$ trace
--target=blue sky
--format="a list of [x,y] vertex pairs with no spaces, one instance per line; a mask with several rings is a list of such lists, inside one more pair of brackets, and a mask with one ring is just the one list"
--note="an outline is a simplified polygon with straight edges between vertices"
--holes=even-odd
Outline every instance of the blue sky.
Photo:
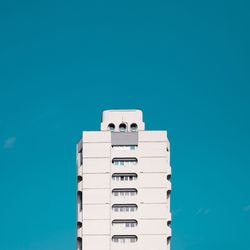
[[0,49],[0,191],[1,198],[0,215],[0,250],[75,250],[75,145],[83,130],[99,130],[102,109],[142,108],[147,129],[167,129],[171,143],[172,187],[173,237],[171,250],[209,250],[213,249],[242,250],[250,249],[250,188],[249,177],[250,156],[249,143],[250,139],[249,94],[250,88],[249,59],[250,29],[249,0],[174,1],[70,1],[66,0],[20,1],[0,1],[0,26],[1,30]]

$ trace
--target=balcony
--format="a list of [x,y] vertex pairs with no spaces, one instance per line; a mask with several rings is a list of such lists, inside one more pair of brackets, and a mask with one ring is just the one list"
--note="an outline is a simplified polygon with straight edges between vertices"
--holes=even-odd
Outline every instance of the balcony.
[[135,173],[121,173],[123,174],[119,173],[117,173],[112,174],[112,180],[117,181],[127,182],[128,181],[133,181],[137,179],[138,177],[139,176]]
[[112,238],[112,242],[117,243],[136,243],[138,239],[136,235],[131,235],[131,234],[129,235],[113,235]]
[[129,204],[125,203],[127,204],[116,204],[112,205],[112,208],[111,219],[114,220],[118,219],[119,220],[131,218],[137,218],[138,214],[137,209],[138,211],[138,206],[135,204]]
[[77,237],[82,237],[82,222],[79,222],[78,220],[77,225]]
[[77,250],[82,250],[82,238],[81,237],[77,237]]
[[167,190],[167,191],[171,191],[172,189],[172,185],[170,181],[167,181],[167,186],[166,184]]
[[117,157],[136,157],[138,155],[138,151],[137,146],[113,146],[111,152],[111,156],[112,158]]
[[138,234],[138,224],[137,220],[133,219],[128,219],[124,220],[114,220],[112,221],[111,234],[114,235],[121,235]]
[[134,182],[136,179],[137,181],[138,175],[137,173],[113,173],[112,176],[112,180],[115,182],[113,183],[118,182],[126,183],[129,182]]
[[77,172],[78,176],[82,176],[83,174],[83,165],[82,165],[78,167],[78,171]]
[[167,217],[165,217],[169,220],[167,221],[172,221],[172,216],[171,212],[168,211],[167,213]]
[[116,166],[126,167],[130,166],[135,165],[138,163],[138,159],[135,157],[131,157],[132,156],[128,157],[120,157],[112,158],[112,164]]
[[167,236],[170,237],[172,236],[172,230],[170,226],[167,226]]
[[77,214],[77,221],[80,222],[82,221],[83,217],[83,211],[78,211]]
[[116,188],[112,190],[112,203],[119,204],[125,204],[127,203],[134,204],[138,203],[138,193],[137,189],[133,188]]
[[136,196],[138,192],[136,188],[116,188],[112,190],[112,195],[114,196],[118,196],[127,197]]
[[[137,240],[138,240],[136,235],[133,235],[130,234],[126,235],[114,235],[112,236],[111,249],[120,250],[125,250],[129,249],[130,250],[134,250],[138,249],[138,245],[139,247]],[[130,237],[133,237],[131,240]],[[124,236],[124,240],[123,238]]]
[[81,181],[83,180],[79,181],[77,185],[78,185],[78,191],[82,191],[83,189],[83,181]]
[[167,169],[167,172],[170,176],[172,173],[172,169],[170,165]]

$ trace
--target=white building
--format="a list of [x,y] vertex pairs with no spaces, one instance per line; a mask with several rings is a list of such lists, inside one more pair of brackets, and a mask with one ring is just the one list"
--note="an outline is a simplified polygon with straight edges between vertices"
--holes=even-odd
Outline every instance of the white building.
[[77,179],[78,183],[77,192],[77,250],[170,250],[171,227],[170,198],[171,187],[170,147],[166,131],[146,131],[141,110],[108,110],[103,112],[101,127],[101,131],[84,131],[81,139],[77,146]]

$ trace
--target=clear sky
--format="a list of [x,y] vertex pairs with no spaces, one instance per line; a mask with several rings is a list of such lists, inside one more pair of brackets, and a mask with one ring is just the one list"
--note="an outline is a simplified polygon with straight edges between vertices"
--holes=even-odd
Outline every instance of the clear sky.
[[249,99],[250,85],[250,14],[250,5],[248,0],[170,1],[101,1],[95,0],[87,1],[67,0],[19,1],[0,1],[0,187],[0,250],[75,250],[75,196],[76,184],[75,145],[81,135],[81,130],[99,130],[102,109],[139,108],[143,110],[147,129],[167,129],[171,143],[172,190],[172,250],[250,250],[250,151],[249,147],[250,135]]

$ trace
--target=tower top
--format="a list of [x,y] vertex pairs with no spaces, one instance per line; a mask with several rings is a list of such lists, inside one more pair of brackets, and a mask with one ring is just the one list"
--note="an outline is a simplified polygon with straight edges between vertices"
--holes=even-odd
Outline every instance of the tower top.
[[102,115],[101,130],[104,131],[108,131],[108,130],[116,132],[133,132],[139,130],[143,130],[145,129],[145,125],[143,121],[143,113],[141,110],[135,109],[129,109],[125,110],[107,110],[103,111]]

